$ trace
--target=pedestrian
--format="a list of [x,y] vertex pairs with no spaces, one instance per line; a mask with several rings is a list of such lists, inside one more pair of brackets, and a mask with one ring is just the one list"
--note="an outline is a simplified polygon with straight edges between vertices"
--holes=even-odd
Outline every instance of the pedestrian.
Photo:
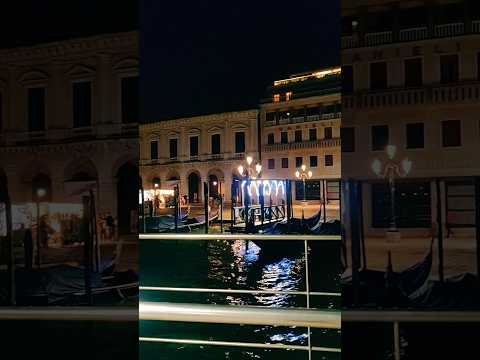
[[33,238],[32,233],[30,229],[26,229],[23,239],[24,251],[24,257],[25,269],[30,270],[33,268]]

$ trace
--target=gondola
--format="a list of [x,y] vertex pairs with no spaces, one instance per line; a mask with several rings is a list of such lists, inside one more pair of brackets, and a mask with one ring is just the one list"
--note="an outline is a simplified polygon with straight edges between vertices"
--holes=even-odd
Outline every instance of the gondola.
[[[410,267],[398,273],[392,270],[391,258],[389,253],[388,265],[386,271],[381,271],[366,269],[359,270],[358,278],[359,303],[365,305],[370,304],[380,306],[399,306],[404,307],[411,306],[416,295],[428,282],[431,271],[433,260],[433,240],[426,256],[422,260]],[[353,301],[353,286],[351,273],[344,273],[341,280],[343,299],[345,306],[349,306]]]
[[[85,275],[85,270],[81,267],[63,264],[39,269],[17,269],[15,273],[16,297],[17,305],[21,306],[48,305],[78,305],[86,302]],[[107,272],[91,272],[91,287],[94,304],[99,302],[111,304],[115,304],[126,298],[138,296],[138,275],[131,270],[120,272],[116,272],[110,267]],[[0,303],[6,304],[7,298],[7,289],[2,287],[0,291]],[[4,278],[0,283],[7,284],[6,278],[8,274],[2,271],[0,278]]]
[[[175,224],[169,224],[168,226],[158,227],[156,232],[161,233],[169,233],[177,231],[178,232],[190,232],[202,226],[205,226],[206,221],[204,215],[200,215],[192,218],[187,218],[178,224],[175,230]],[[219,215],[217,211],[210,213],[209,222],[215,221]]]

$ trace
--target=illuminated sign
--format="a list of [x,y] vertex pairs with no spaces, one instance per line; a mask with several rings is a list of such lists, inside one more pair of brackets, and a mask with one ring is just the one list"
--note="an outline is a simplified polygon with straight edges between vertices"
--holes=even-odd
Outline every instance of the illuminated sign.
[[281,195],[285,195],[285,181],[271,180],[250,180],[250,186],[247,187],[247,180],[243,180],[241,183],[242,194],[243,192],[244,194],[246,186],[247,188],[248,194],[251,198],[254,193],[258,197],[260,194],[261,185],[263,184],[263,195],[268,197],[272,195],[273,196],[278,197],[280,193]]

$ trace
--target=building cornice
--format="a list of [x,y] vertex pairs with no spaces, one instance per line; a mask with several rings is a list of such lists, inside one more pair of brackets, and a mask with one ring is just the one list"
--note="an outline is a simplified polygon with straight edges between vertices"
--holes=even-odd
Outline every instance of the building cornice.
[[183,118],[172,119],[149,123],[140,125],[140,131],[147,131],[157,129],[170,128],[174,125],[177,126],[192,125],[192,123],[207,123],[211,121],[226,120],[251,120],[256,119],[259,112],[258,109],[253,109],[249,110],[228,112],[198,116]]
[[85,53],[85,51],[104,51],[110,49],[117,49],[120,47],[137,47],[139,35],[137,31],[124,32],[100,35],[89,37],[72,39],[42,44],[26,47],[20,47],[0,50],[0,62],[7,63],[17,61],[37,59],[48,58]]

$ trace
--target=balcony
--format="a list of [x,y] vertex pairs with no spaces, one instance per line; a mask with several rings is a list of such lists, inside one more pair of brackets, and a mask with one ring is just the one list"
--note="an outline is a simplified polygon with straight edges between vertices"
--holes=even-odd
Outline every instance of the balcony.
[[472,21],[472,32],[475,33],[480,33],[480,20],[475,20],[477,21]]
[[436,25],[434,31],[435,37],[448,37],[462,35],[465,33],[465,28],[464,23],[462,23],[458,22],[458,23],[445,24],[441,25]]
[[321,148],[340,147],[340,138],[333,138],[331,139],[323,139],[293,143],[281,144],[263,145],[263,151],[265,152],[288,151],[292,150],[309,149]]
[[389,43],[391,43],[393,38],[393,32],[391,31],[387,31],[383,32],[369,33],[365,35],[365,45],[368,46],[374,46]]
[[268,121],[265,122],[265,127],[268,127],[280,125],[296,124],[300,123],[317,121],[334,119],[341,118],[341,112],[333,112],[331,113],[324,113],[320,115],[319,114],[313,115],[303,116],[299,116],[290,118],[286,118],[278,120],[278,122],[274,120]]
[[205,156],[205,160],[210,161],[224,160],[225,154],[208,154]]
[[352,35],[348,35],[350,36],[342,36],[341,39],[341,47],[344,48],[351,48],[358,47],[358,38]]
[[413,28],[400,30],[399,35],[399,40],[402,41],[416,41],[426,39],[428,36],[428,28],[426,27],[416,27],[418,28]]
[[416,89],[391,89],[381,92],[359,92],[353,95],[343,96],[343,110],[356,109],[368,109],[392,107],[401,106],[436,105],[456,103],[475,103],[480,101],[480,82],[470,83],[460,83],[449,85],[437,85]]
[[467,28],[464,22],[457,22],[445,24],[436,24],[431,30],[426,26],[420,26],[399,30],[398,32],[392,31],[376,32],[366,33],[363,39],[354,35],[342,36],[341,45],[342,49],[348,49],[365,46],[375,46],[397,42],[404,42],[417,41],[429,39],[453,37],[464,35],[471,33],[476,34],[480,33],[480,20],[474,20],[471,24],[471,30]]

